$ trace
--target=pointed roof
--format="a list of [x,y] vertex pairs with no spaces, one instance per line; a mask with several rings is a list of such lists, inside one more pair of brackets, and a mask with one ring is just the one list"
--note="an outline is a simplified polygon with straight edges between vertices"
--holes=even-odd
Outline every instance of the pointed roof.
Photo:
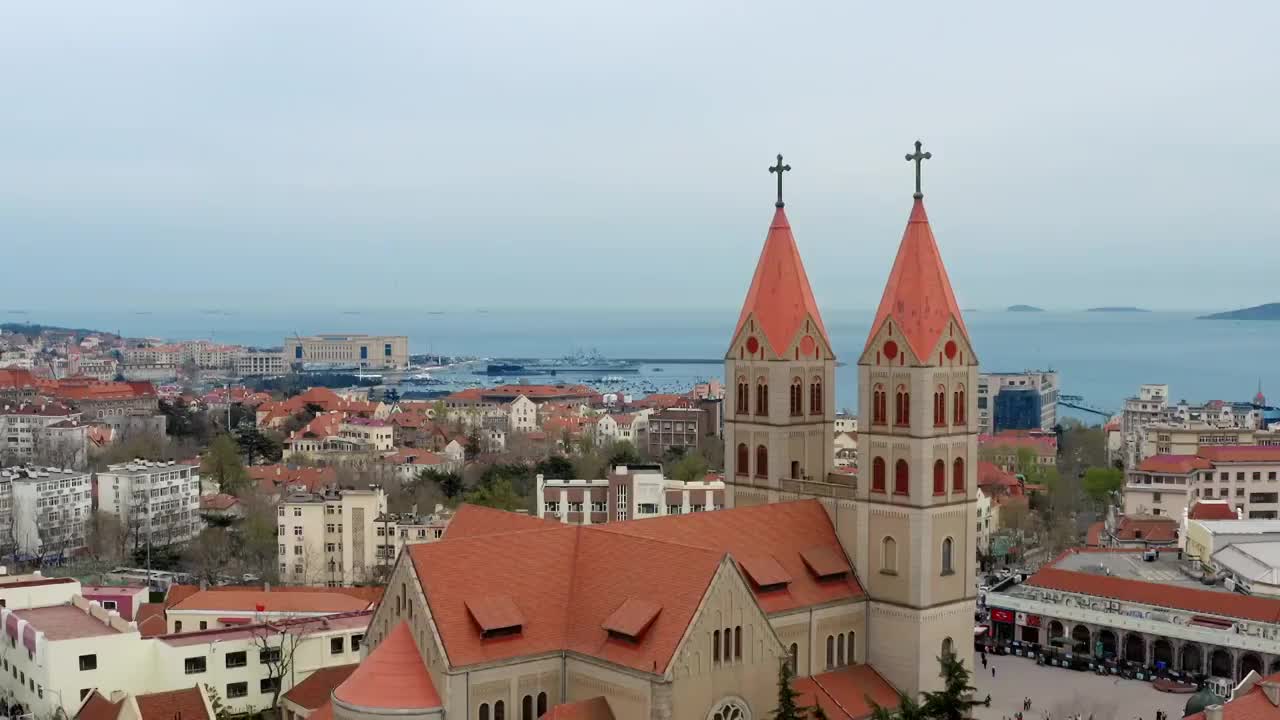
[[917,358],[924,359],[930,355],[950,320],[954,318],[962,334],[967,337],[965,325],[925,211],[922,197],[917,196],[867,341],[867,347],[887,320],[892,318]]
[[357,710],[428,710],[441,707],[441,699],[426,668],[408,623],[402,620],[333,692],[332,698],[341,705]]
[[777,207],[734,333],[734,339],[739,336],[749,317],[754,317],[775,355],[783,355],[807,317],[812,318],[818,335],[829,348],[830,344],[784,209]]

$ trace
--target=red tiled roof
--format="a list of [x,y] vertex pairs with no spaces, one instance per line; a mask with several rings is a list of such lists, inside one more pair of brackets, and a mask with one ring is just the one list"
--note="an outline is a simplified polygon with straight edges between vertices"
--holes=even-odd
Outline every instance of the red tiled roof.
[[984,488],[994,486],[998,486],[1011,489],[1020,486],[1017,477],[1013,474],[988,461],[980,460],[978,464],[978,486]]
[[116,720],[120,709],[121,701],[113,703],[95,689],[86,700],[75,716],[75,720]]
[[265,493],[274,494],[278,486],[304,486],[308,492],[314,492],[337,483],[336,469],[332,467],[294,467],[278,464],[271,465],[253,466],[246,468],[249,477],[259,481],[259,488]]
[[424,664],[408,622],[401,621],[333,692],[333,699],[356,710],[365,709],[426,710],[441,707],[441,699]]
[[89,615],[86,611],[69,604],[37,608],[14,610],[10,616],[28,621],[28,628],[43,632],[48,640],[59,640],[76,639],[117,634],[116,630],[109,625]]
[[843,553],[827,545],[802,549],[800,553],[801,557],[805,564],[817,577],[824,578],[850,572],[851,568]]
[[186,689],[135,696],[142,720],[189,720],[212,719],[205,704],[199,685]]
[[283,698],[309,710],[313,710],[327,703],[333,690],[347,679],[356,668],[357,664],[321,667],[284,694]]
[[204,495],[200,497],[200,510],[225,511],[239,504],[241,500],[233,495],[225,494]]
[[307,716],[307,720],[333,720],[333,711],[331,701],[326,701],[326,702]]
[[464,504],[457,511],[445,531],[444,539],[453,539],[535,529],[545,529],[562,526],[558,521],[548,520],[525,514],[507,512],[476,505]]
[[1090,547],[1097,547],[1101,545],[1101,540],[1102,534],[1105,529],[1105,522],[1099,521],[1089,525],[1086,536],[1086,545]]
[[204,591],[196,593],[178,603],[169,606],[170,611],[211,610],[233,612],[253,612],[260,604],[269,613],[343,613],[368,609],[372,603],[365,599],[338,592],[327,592],[328,588],[311,588],[307,591],[292,590],[288,592],[256,590],[225,590],[214,592]]
[[1236,512],[1229,503],[1218,501],[1200,500],[1189,510],[1188,519],[1199,520],[1232,520],[1239,519]]
[[446,459],[441,455],[427,451],[414,448],[397,448],[395,452],[383,457],[383,461],[392,464],[400,464],[430,466],[445,463]]
[[899,705],[899,696],[896,690],[869,665],[854,665],[810,677],[797,678],[792,681],[792,688],[800,693],[796,703],[802,706],[820,706],[830,720],[858,720],[869,717],[873,710],[868,698],[885,708],[893,709]]
[[829,340],[784,209],[779,207],[775,212],[732,338],[740,336],[749,320],[753,318],[774,356],[784,356],[807,321],[812,321],[814,335],[830,348]]
[[1181,588],[1174,592],[1165,584],[1045,567],[1024,581],[1028,584],[1054,590],[1106,597],[1111,599],[1214,615],[1219,615],[1272,623],[1280,622],[1280,600],[1208,590]]
[[540,720],[614,720],[614,716],[606,698],[602,695],[585,700],[552,706],[545,714],[541,716]]
[[967,337],[967,330],[927,217],[922,198],[916,198],[896,257],[866,343],[868,348],[885,323],[891,318],[917,359],[928,360],[949,324],[953,320],[962,337]]
[[[273,596],[299,593],[312,596],[325,594],[350,597],[362,602],[367,606],[374,606],[381,599],[383,592],[382,587],[337,587],[315,586],[274,586],[269,591],[263,586],[227,586],[202,588],[194,585],[172,585],[166,594],[165,608],[173,608],[180,604],[184,604],[184,609],[194,609],[184,603],[196,594],[202,596],[199,604],[212,604],[216,606],[207,609],[222,610],[236,610],[215,597],[222,594],[233,594],[242,605],[245,593]],[[276,609],[268,604],[268,611],[276,612]]]
[[1113,533],[1118,540],[1141,540],[1155,542],[1169,542],[1177,539],[1178,522],[1171,518],[1152,516],[1123,516]]
[[167,623],[165,615],[165,603],[144,603],[139,606],[135,619],[142,638],[147,638],[167,634]]
[[1197,452],[1199,456],[1214,463],[1251,462],[1261,463],[1272,462],[1280,462],[1280,446],[1255,446],[1201,446]]
[[661,611],[662,604],[648,599],[633,596],[628,598],[601,624],[606,630],[622,634],[632,638],[639,638]]
[[472,618],[480,629],[484,632],[520,627],[524,624],[524,618],[519,609],[509,595],[501,594],[467,598],[464,602]]
[[790,582],[792,577],[777,561],[774,557],[766,553],[754,553],[734,557],[744,572],[757,587],[765,587],[786,584]]
[[[1222,715],[1222,720],[1277,720],[1280,716],[1280,708],[1268,698],[1261,682],[1280,683],[1280,673],[1264,677],[1240,696],[1223,704]],[[1183,720],[1207,720],[1204,711],[1183,717]]]
[[1152,456],[1142,460],[1136,470],[1140,472],[1186,475],[1201,469],[1207,469],[1212,466],[1208,461],[1195,455],[1185,455],[1166,454]]

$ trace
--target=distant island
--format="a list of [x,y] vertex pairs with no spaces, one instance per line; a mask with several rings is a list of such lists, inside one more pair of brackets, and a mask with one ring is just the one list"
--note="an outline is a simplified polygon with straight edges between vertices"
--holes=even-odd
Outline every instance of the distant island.
[[1034,306],[1022,304],[1016,304],[1008,307],[1007,312],[1044,312],[1043,308],[1041,308]]
[[1268,303],[1261,305],[1240,309],[1201,316],[1196,319],[1221,320],[1280,320],[1280,303]]
[[1105,307],[1090,308],[1085,311],[1087,312],[1110,313],[1145,313],[1150,311],[1145,309],[1129,306],[1103,306]]

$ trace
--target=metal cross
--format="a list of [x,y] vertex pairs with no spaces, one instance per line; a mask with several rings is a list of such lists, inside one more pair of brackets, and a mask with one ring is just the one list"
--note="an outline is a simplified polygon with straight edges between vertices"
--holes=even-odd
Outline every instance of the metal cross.
[[789,164],[783,165],[783,157],[780,153],[777,157],[777,165],[769,167],[769,173],[777,173],[777,199],[775,206],[779,208],[785,207],[782,197],[782,173],[792,169]]
[[915,190],[914,197],[918,199],[923,197],[921,187],[921,164],[923,160],[932,158],[931,152],[921,152],[922,146],[922,142],[918,140],[915,143],[915,153],[905,155],[906,161],[915,161]]

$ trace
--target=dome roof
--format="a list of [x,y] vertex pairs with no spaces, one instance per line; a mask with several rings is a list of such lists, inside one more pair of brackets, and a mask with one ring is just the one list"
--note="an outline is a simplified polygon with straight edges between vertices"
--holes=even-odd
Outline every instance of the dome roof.
[[1189,698],[1184,707],[1184,717],[1203,712],[1208,706],[1221,704],[1226,701],[1220,697],[1207,687],[1203,687]]

